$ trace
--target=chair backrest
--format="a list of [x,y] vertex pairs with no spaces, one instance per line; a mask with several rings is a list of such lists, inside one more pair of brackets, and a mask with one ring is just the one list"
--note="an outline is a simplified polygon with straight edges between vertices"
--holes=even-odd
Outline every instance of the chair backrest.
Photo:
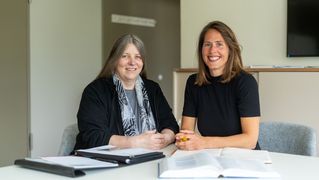
[[302,125],[289,123],[279,122],[261,122],[260,125],[259,139],[258,140],[261,149],[276,152],[294,154],[302,155],[315,156],[317,155],[316,148],[316,131],[312,128]]
[[63,133],[61,142],[58,154],[60,156],[68,155],[72,152],[75,145],[76,139],[76,137],[79,131],[78,128],[77,124],[73,124],[71,125],[70,125],[65,128]]

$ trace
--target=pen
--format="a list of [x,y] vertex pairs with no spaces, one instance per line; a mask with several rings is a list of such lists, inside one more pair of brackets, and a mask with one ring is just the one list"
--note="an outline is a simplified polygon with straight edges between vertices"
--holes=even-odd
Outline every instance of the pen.
[[190,139],[185,136],[182,136],[180,140],[183,142],[185,142],[189,140]]

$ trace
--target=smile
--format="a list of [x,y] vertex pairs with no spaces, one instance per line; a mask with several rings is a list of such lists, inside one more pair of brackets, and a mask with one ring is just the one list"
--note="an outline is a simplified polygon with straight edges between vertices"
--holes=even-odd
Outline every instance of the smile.
[[136,68],[125,68],[125,70],[130,71],[136,71],[138,69]]
[[216,61],[220,60],[221,57],[219,56],[208,56],[208,60],[211,61]]

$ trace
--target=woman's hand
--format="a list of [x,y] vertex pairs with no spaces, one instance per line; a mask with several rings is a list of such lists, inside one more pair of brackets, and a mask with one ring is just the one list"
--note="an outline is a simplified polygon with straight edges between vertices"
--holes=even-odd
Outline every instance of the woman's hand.
[[204,149],[205,147],[205,137],[202,136],[196,133],[193,132],[195,131],[187,130],[181,130],[176,136],[176,140],[175,144],[179,149],[184,150],[193,150]]
[[174,141],[174,134],[171,130],[165,129],[160,133],[157,133],[155,130],[151,131],[147,131],[144,133],[137,136],[134,136],[130,137],[131,147],[139,147],[156,150],[161,149],[165,147]]

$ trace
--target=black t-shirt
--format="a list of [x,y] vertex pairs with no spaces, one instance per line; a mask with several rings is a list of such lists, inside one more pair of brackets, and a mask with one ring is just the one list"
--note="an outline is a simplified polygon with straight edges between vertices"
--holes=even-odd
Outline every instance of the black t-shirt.
[[240,117],[253,117],[260,116],[260,110],[258,88],[255,78],[250,74],[243,72],[241,72],[238,76],[234,77],[229,83],[221,83],[221,77],[208,77],[211,84],[199,86],[195,84],[196,74],[191,75],[188,79],[186,85],[184,101],[183,116],[194,117],[198,119],[197,124],[199,132],[204,136],[228,136],[242,133],[240,121]]

